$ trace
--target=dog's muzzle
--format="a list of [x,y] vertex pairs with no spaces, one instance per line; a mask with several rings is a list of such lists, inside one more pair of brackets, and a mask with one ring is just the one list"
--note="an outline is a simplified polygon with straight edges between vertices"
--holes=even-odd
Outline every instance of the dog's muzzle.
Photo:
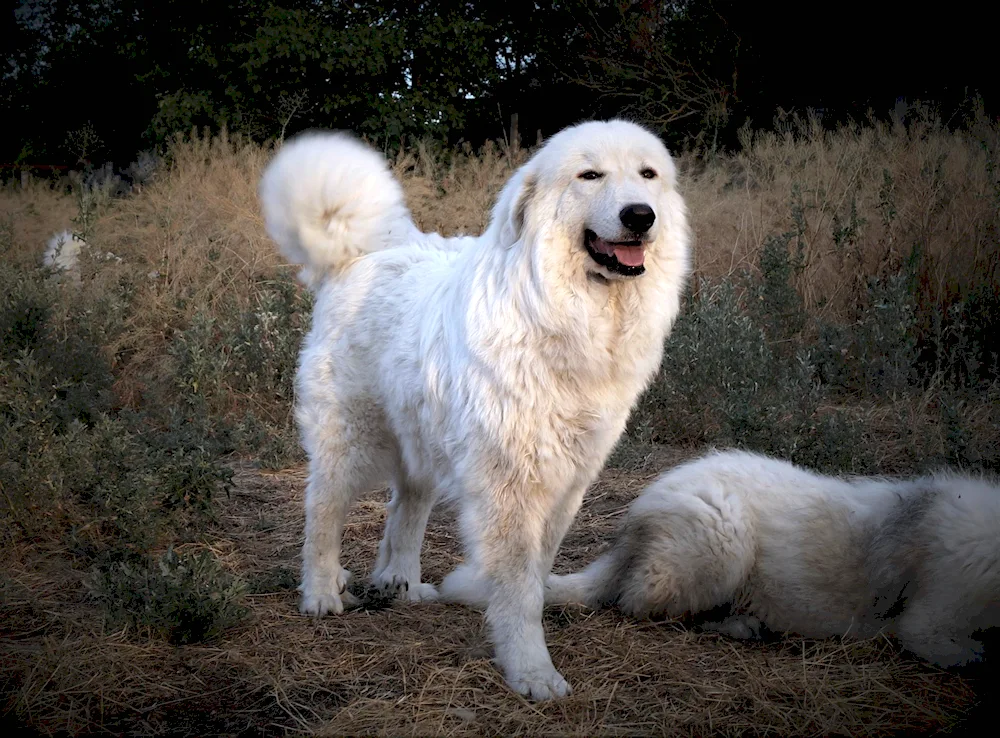
[[652,208],[644,203],[634,203],[625,206],[619,213],[619,219],[627,234],[632,235],[634,239],[617,241],[609,241],[599,237],[594,231],[587,229],[584,235],[585,246],[592,259],[607,270],[625,276],[638,276],[645,272],[644,262],[645,256],[644,244],[648,239],[646,235],[655,221],[656,215]]
[[588,253],[595,262],[609,271],[625,276],[638,276],[644,273],[645,248],[642,241],[634,240],[614,242],[605,240],[597,236],[594,231],[587,229],[584,235],[584,244]]

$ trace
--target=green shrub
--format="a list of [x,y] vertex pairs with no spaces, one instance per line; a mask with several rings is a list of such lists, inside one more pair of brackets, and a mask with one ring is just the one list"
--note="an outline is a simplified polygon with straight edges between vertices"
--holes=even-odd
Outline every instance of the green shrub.
[[277,402],[287,405],[293,396],[294,380],[298,354],[311,312],[311,294],[298,289],[288,276],[255,282],[250,307],[241,310],[230,304],[217,307],[212,313],[199,312],[186,330],[177,334],[170,347],[177,388],[188,401],[199,394],[220,407],[226,407],[236,396],[253,394],[257,402],[265,406]]
[[238,625],[250,614],[243,602],[247,585],[228,572],[210,551],[179,554],[171,549],[158,559],[144,557],[110,563],[97,569],[90,582],[91,592],[104,609],[112,626],[117,627],[127,624],[152,631],[174,644],[198,643],[216,638],[226,629]]
[[957,300],[945,309],[923,310],[918,319],[918,369],[924,378],[933,377],[953,386],[969,388],[995,381],[1000,374],[1000,278],[984,282],[972,289],[964,300]]
[[291,410],[294,394],[294,380],[300,346],[308,328],[312,304],[311,294],[298,288],[288,275],[255,283],[250,307],[241,310],[231,304],[217,309],[211,314],[198,312],[188,328],[176,335],[169,349],[173,362],[174,386],[182,403],[191,408],[200,408],[215,421],[227,424],[235,448],[258,457],[265,466],[277,468],[302,459]]
[[[823,470],[842,473],[923,470],[945,463],[975,470],[999,467],[1000,418],[986,399],[1000,391],[998,328],[1000,324],[1000,287],[987,278],[948,308],[926,302],[927,285],[919,277],[925,257],[918,243],[898,273],[870,277],[852,313],[838,323],[810,317],[794,284],[806,251],[805,203],[798,188],[792,188],[792,230],[765,239],[756,269],[724,282],[701,281],[687,302],[667,343],[662,369],[638,404],[625,435],[610,463],[627,466],[642,464],[655,444],[738,446],[786,458]],[[844,215],[833,213],[833,241],[847,264],[863,224],[853,200]],[[897,216],[892,204],[892,179],[886,174],[880,194],[880,214],[887,223]]]
[[10,287],[0,295],[0,326],[6,326],[0,346],[0,480],[3,489],[0,510],[5,537],[67,535],[76,554],[90,559],[109,547],[140,551],[182,532],[196,536],[212,518],[212,498],[228,486],[233,472],[217,462],[217,449],[203,449],[203,438],[192,437],[192,426],[168,411],[134,413],[115,406],[113,391],[114,376],[97,337],[112,335],[122,304],[112,297],[87,304],[69,298],[69,312],[62,316],[55,292],[35,275],[0,266],[0,286]]
[[37,346],[45,334],[52,309],[53,298],[50,287],[37,277],[33,278],[7,265],[0,265],[0,358],[10,360],[18,356],[23,350]]
[[161,462],[157,465],[158,493],[160,503],[165,511],[187,517],[212,517],[214,512],[214,500],[220,492],[228,493],[232,485],[233,469],[219,464],[214,455],[202,449],[189,450],[179,449],[171,451],[163,449],[160,455]]
[[860,306],[855,321],[847,324],[819,323],[813,349],[820,380],[842,392],[880,402],[900,398],[920,390],[917,380],[918,353],[914,298],[908,286],[908,276],[901,273],[882,279],[870,279],[864,301]]
[[299,438],[298,431],[289,408],[289,412],[282,422],[274,423],[262,419],[249,410],[235,427],[234,432],[237,447],[254,455],[262,468],[276,470],[287,468],[304,460],[305,456]]
[[[779,353],[773,351],[764,329],[751,316],[732,282],[714,284],[702,281],[697,295],[689,300],[667,344],[662,369],[639,402],[630,422],[627,442],[643,445],[660,444],[735,446],[767,453],[825,470],[862,471],[870,463],[860,439],[861,430],[856,420],[844,413],[822,408],[826,399],[824,387],[817,382],[809,353],[803,349]],[[618,452],[618,463],[622,462],[624,449]]]
[[222,345],[223,337],[217,327],[217,320],[206,312],[198,312],[184,331],[177,333],[169,347],[169,353],[175,363],[174,383],[182,401],[191,405],[204,404],[207,398],[217,397],[225,393],[229,355],[228,348]]
[[258,282],[255,288],[252,307],[237,314],[236,318],[226,326],[226,337],[231,347],[231,360],[230,369],[234,389],[255,396],[260,402],[278,402],[286,405],[291,402],[294,392],[294,379],[299,351],[305,334],[308,329],[312,306],[311,292],[300,290],[290,277],[286,277]]
[[794,233],[787,233],[780,236],[772,236],[765,240],[759,256],[760,280],[748,283],[752,292],[751,311],[773,345],[789,347],[806,325],[807,317],[802,299],[793,283],[793,276],[801,266],[801,255],[797,254],[794,259],[789,253],[789,246]]

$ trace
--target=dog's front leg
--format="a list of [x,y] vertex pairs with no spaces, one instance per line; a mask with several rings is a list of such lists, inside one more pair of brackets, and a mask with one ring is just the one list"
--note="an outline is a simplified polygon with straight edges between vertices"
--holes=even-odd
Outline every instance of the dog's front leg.
[[571,691],[569,684],[554,667],[545,641],[542,619],[545,577],[551,562],[547,561],[546,522],[551,511],[545,509],[544,494],[537,490],[515,491],[507,489],[504,493],[491,496],[486,510],[466,509],[465,529],[473,540],[469,541],[488,583],[486,618],[496,650],[496,660],[513,690],[532,699],[542,700],[568,696]]
[[581,506],[583,498],[589,486],[589,480],[585,483],[579,483],[571,487],[559,503],[551,512],[546,522],[543,541],[543,579],[547,579],[551,571],[555,557],[564,538]]
[[[489,603],[489,595],[493,584],[480,562],[468,555],[466,561],[460,565],[447,576],[442,583],[440,593],[443,600],[447,602],[454,602],[485,610]],[[553,509],[545,524],[542,541],[540,570],[544,579],[548,581],[553,561],[561,543],[579,508],[588,485],[581,484],[569,490],[560,505]]]

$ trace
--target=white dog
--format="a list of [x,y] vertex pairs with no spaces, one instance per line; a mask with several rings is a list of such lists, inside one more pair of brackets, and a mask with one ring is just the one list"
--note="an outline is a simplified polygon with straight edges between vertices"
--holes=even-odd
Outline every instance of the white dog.
[[64,230],[55,234],[49,238],[43,257],[43,265],[57,273],[67,273],[79,278],[81,250],[87,245],[83,240],[68,230]]
[[538,700],[566,695],[570,688],[551,663],[541,623],[545,580],[558,547],[587,490],[623,430],[632,405],[660,365],[664,340],[675,318],[688,268],[688,224],[671,157],[656,136],[631,122],[588,122],[559,132],[512,176],[497,200],[488,229],[481,237],[448,239],[418,232],[382,156],[346,134],[307,134],[285,145],[263,175],[260,192],[268,231],[290,260],[307,265],[305,276],[317,289],[312,328],[300,356],[297,417],[309,459],[301,610],[307,614],[341,613],[349,575],[340,565],[342,529],[349,505],[358,495],[387,483],[392,487],[385,532],[372,578],[375,585],[410,600],[434,599],[435,587],[421,582],[419,554],[428,514],[439,495],[457,499],[467,562],[441,585],[446,599],[462,601],[468,592],[489,591],[487,613],[498,660],[512,689]]
[[774,631],[794,631],[810,638],[849,634],[867,638],[881,631],[894,632],[906,648],[937,665],[962,665],[978,658],[981,644],[972,638],[974,631],[1000,625],[1000,488],[982,480],[943,473],[909,481],[821,476],[784,462],[749,453],[733,451],[712,454],[674,469],[654,481],[631,505],[624,527],[608,551],[580,573],[548,578],[546,603],[579,602],[592,607],[617,605],[628,614],[681,616],[730,603],[737,614],[716,628],[737,636],[751,635],[761,622]]

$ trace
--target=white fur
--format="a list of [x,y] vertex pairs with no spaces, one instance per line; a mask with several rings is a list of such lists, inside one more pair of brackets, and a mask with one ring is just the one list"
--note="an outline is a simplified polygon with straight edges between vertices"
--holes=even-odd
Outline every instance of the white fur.
[[54,234],[48,241],[43,257],[43,265],[57,272],[63,272],[77,275],[79,271],[79,261],[82,248],[86,246],[85,242],[68,230]]
[[[389,482],[393,488],[385,532],[372,578],[375,584],[411,600],[435,598],[435,588],[421,582],[419,554],[427,517],[439,495],[457,500],[467,563],[441,586],[446,600],[471,599],[466,587],[487,591],[487,613],[500,665],[512,689],[538,699],[567,695],[570,688],[551,663],[541,623],[544,583],[556,551],[588,488],[623,430],[633,404],[659,366],[665,337],[675,318],[688,268],[688,225],[671,158],[657,137],[635,124],[613,121],[580,124],[556,135],[510,178],[497,200],[487,232],[476,238],[447,239],[417,231],[382,158],[345,134],[312,134],[285,145],[263,176],[261,194],[269,231],[290,259],[305,262],[317,291],[312,327],[300,356],[297,415],[309,460],[301,610],[312,615],[343,611],[347,576],[339,561],[344,518],[355,496]],[[650,204],[657,218],[647,235],[645,275],[624,279],[596,264],[584,248],[585,228],[608,240],[626,240],[618,216],[624,205]],[[599,168],[604,178],[585,181],[578,174]],[[659,173],[653,180],[641,176],[647,166]]]
[[301,277],[308,284],[321,277],[329,270],[339,269],[351,259],[392,246],[421,240],[405,205],[401,186],[390,174],[388,164],[382,155],[347,133],[311,132],[297,137],[286,144],[264,173],[260,185],[261,204],[268,232],[291,262],[308,265]]
[[734,451],[715,453],[673,469],[653,482],[631,505],[624,527],[608,552],[580,573],[548,578],[546,603],[580,602],[594,607],[615,604],[635,615],[694,613],[731,602],[738,614],[716,628],[732,634],[752,635],[761,621],[772,629],[817,637],[840,635],[872,636],[880,631],[895,632],[905,647],[938,665],[959,665],[978,658],[981,646],[972,637],[973,630],[1000,625],[1000,488],[983,480],[943,473],[910,481],[822,476],[781,461],[754,454]]

